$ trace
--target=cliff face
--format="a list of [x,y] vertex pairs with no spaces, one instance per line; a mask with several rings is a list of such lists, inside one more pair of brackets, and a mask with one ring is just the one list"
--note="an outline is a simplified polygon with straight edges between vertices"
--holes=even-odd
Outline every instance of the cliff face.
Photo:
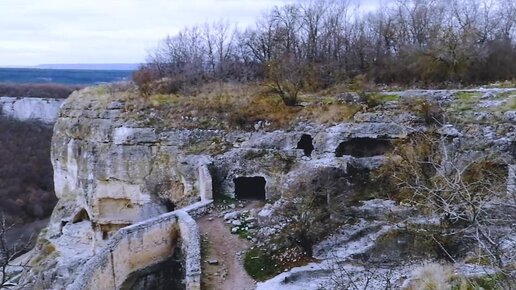
[[0,97],[0,115],[12,118],[21,121],[36,121],[48,124],[54,123],[57,119],[59,112],[59,108],[63,101],[62,99],[50,99],[30,97],[26,98]]
[[[220,130],[182,129],[162,131],[158,128],[138,126],[124,111],[124,101],[98,92],[97,88],[89,88],[70,96],[61,107],[60,116],[55,125],[52,143],[52,158],[56,196],[60,199],[51,220],[48,235],[55,236],[60,235],[65,224],[89,219],[93,228],[93,244],[100,245],[117,229],[131,224],[198,201],[212,199],[212,188],[216,188],[219,193],[234,197],[238,192],[236,179],[243,177],[262,177],[265,181],[263,199],[281,197],[281,192],[287,189],[292,179],[312,168],[332,166],[346,170],[346,161],[332,158],[341,140],[358,137],[375,138],[379,136],[390,139],[403,138],[415,130],[401,125],[385,123],[363,124],[348,124],[326,127],[300,127],[293,131],[255,132],[231,132]],[[202,147],[217,141],[226,144],[226,149],[217,154],[207,155]],[[311,136],[306,146],[315,148],[312,159],[307,157],[301,141],[304,136]]]
[[[428,127],[414,114],[398,111],[393,103],[384,104],[387,110],[376,112],[358,112],[352,122],[337,124],[319,124],[303,120],[284,130],[268,131],[259,124],[251,131],[212,129],[169,129],[144,121],[140,111],[131,109],[133,105],[125,93],[113,93],[102,87],[91,87],[73,94],[62,104],[52,139],[52,160],[56,195],[59,199],[53,213],[47,230],[41,233],[37,246],[27,258],[33,267],[27,279],[44,288],[63,288],[74,280],[74,270],[100,251],[109,239],[121,228],[197,202],[211,200],[214,195],[227,195],[232,197],[277,200],[286,193],[295,194],[295,186],[326,169],[339,172],[344,176],[354,170],[370,170],[380,166],[398,141],[407,139],[414,133],[427,131]],[[476,124],[459,130],[452,126],[439,126],[438,131],[455,146],[483,148],[495,152],[509,153],[514,143],[514,128],[510,110],[501,115],[481,117],[499,120],[495,125],[487,126]],[[359,192],[351,192],[348,197],[350,210],[359,218],[380,220],[381,224],[372,222],[376,230],[374,239],[396,228],[383,226],[390,216],[373,208],[399,210],[391,201],[371,205],[373,209],[352,207],[359,201],[371,198]],[[315,250],[319,258],[330,256],[330,248],[336,246],[328,241]],[[427,97],[439,100],[450,98],[449,92],[419,92]],[[400,222],[412,210],[401,208]],[[515,161],[513,156],[504,161],[509,164]],[[366,230],[372,225],[364,222]]]
[[57,120],[59,108],[64,99],[42,98],[31,97],[27,98],[4,97],[0,92],[0,159],[1,163],[0,172],[0,214],[16,226],[7,235],[7,245],[21,245],[26,240],[34,240],[30,236],[35,236],[47,221],[56,202],[56,198],[53,190],[52,167],[49,157],[53,123]]
[[55,124],[52,142],[51,159],[54,171],[55,192],[58,200],[47,228],[40,235],[35,249],[24,258],[35,267],[23,277],[25,282],[30,282],[31,287],[47,289],[64,287],[73,281],[75,269],[87,261],[100,250],[118,229],[202,200],[208,200],[212,198],[211,179],[208,169],[211,159],[204,155],[187,156],[178,149],[181,140],[174,138],[165,138],[155,133],[155,128],[134,127],[131,121],[121,118],[125,104],[116,97],[109,95],[97,87],[74,93],[62,104],[59,117]]
[[52,158],[56,195],[60,198],[51,222],[50,235],[59,235],[62,222],[72,222],[86,218],[91,222],[94,234],[94,244],[102,243],[117,229],[192,203],[196,201],[211,198],[211,187],[207,186],[211,180],[201,183],[210,160],[207,156],[187,156],[181,152],[175,139],[164,139],[151,128],[134,127],[120,117],[124,105],[120,101],[92,92],[93,88],[73,95],[63,104],[59,120],[55,124],[52,145]]

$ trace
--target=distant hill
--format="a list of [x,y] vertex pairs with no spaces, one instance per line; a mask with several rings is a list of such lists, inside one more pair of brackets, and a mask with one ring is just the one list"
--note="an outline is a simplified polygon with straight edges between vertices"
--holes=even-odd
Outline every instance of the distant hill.
[[131,78],[132,70],[111,69],[91,69],[81,68],[83,69],[73,68],[61,69],[55,68],[51,69],[43,68],[0,68],[0,83],[4,82],[9,83],[49,83],[71,85],[90,85],[95,84],[130,80]]
[[127,71],[136,70],[139,64],[129,63],[117,63],[113,64],[42,64],[35,66],[35,68],[48,69],[60,69],[81,70],[123,70]]

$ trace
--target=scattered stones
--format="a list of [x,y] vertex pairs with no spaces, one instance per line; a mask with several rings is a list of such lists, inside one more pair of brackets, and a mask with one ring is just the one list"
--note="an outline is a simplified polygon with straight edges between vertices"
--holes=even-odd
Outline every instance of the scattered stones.
[[507,103],[507,101],[505,100],[483,100],[478,103],[477,107],[482,108],[496,107],[501,106]]
[[219,265],[219,261],[214,259],[215,260],[209,260],[206,262],[210,265]]
[[241,226],[242,224],[243,223],[239,220],[234,220],[230,223],[233,225],[237,226]]
[[256,218],[254,217],[247,217],[246,219],[245,217],[245,222],[249,223],[257,221],[256,220]]
[[516,111],[508,111],[504,113],[504,119],[509,122],[516,122]]
[[444,125],[438,130],[439,134],[440,134],[447,137],[459,137],[463,135],[451,124],[447,124],[445,125]]
[[239,228],[238,227],[234,227],[231,229],[231,232],[232,234],[236,234],[238,232]]
[[479,98],[483,100],[489,99],[493,99],[495,96],[495,94],[493,92],[488,92],[484,94]]
[[338,101],[346,103],[356,103],[360,101],[360,96],[357,94],[359,93],[351,92],[345,92],[340,94],[336,97]]
[[235,211],[236,212],[230,212],[225,214],[224,216],[224,220],[228,220],[237,219],[240,215],[240,213]]
[[492,114],[491,114],[487,112],[476,112],[473,114],[476,121],[486,121],[490,119],[488,118],[492,118]]
[[266,204],[263,208],[258,214],[258,216],[263,217],[267,217],[271,215],[273,210],[273,209],[271,204]]

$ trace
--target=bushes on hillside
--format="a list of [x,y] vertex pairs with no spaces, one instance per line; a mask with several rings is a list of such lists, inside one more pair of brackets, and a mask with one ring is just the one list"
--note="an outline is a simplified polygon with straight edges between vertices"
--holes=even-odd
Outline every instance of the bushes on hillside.
[[[516,217],[512,209],[511,200],[506,194],[506,185],[507,169],[503,161],[503,157],[501,153],[475,152],[460,153],[446,138],[423,133],[412,136],[408,142],[399,144],[391,157],[380,171],[390,185],[386,191],[391,193],[392,198],[415,205],[425,212],[429,212],[439,217],[441,221],[441,226],[445,236],[457,238],[463,241],[470,239],[475,244],[477,259],[483,259],[485,263],[501,268],[510,267],[511,258],[501,249],[507,234],[496,229],[500,226],[513,224]],[[505,203],[506,209],[499,203]],[[495,214],[494,205],[498,206]]]
[[[146,74],[156,80],[166,79],[170,85],[160,88],[176,92],[181,88],[195,86],[211,81],[236,81],[265,80],[287,104],[295,104],[294,98],[300,90],[309,91],[323,89],[341,82],[347,82],[358,76],[369,82],[392,84],[433,86],[450,84],[473,84],[516,79],[516,4],[503,0],[454,0],[447,2],[439,1],[395,0],[371,13],[365,13],[347,1],[306,1],[273,8],[246,30],[239,30],[224,22],[187,28],[175,35],[168,37],[150,54],[148,64],[141,68]],[[140,74],[135,74],[135,82],[142,84]]]

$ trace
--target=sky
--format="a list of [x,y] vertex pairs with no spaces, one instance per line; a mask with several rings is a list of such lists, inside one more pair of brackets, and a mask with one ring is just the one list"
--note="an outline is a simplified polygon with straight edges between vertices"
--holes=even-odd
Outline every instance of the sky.
[[[0,66],[29,66],[41,64],[92,63],[143,63],[148,52],[157,46],[158,42],[168,35],[173,35],[186,26],[216,21],[221,19],[243,26],[251,25],[263,12],[277,5],[281,5],[291,0],[0,0]],[[363,0],[366,6],[377,0]]]

